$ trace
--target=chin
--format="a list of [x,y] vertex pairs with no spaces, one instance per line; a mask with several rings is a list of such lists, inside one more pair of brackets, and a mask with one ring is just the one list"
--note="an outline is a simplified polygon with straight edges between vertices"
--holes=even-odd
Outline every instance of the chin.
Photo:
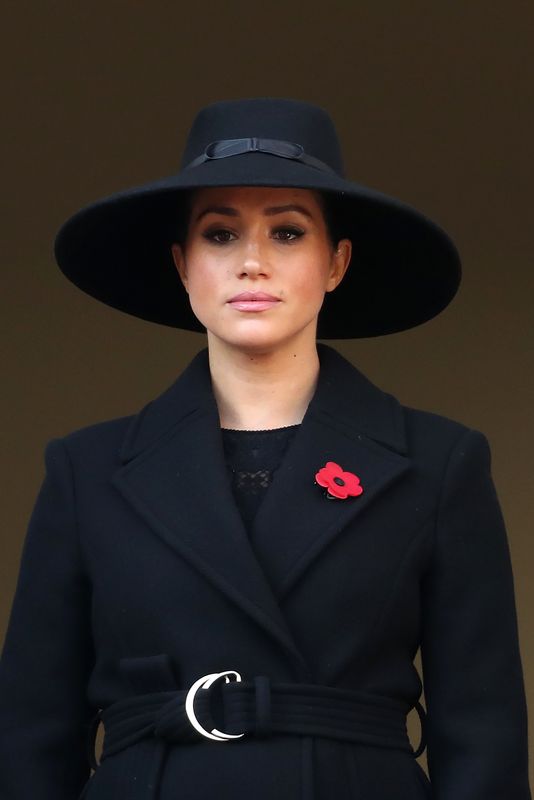
[[256,352],[273,350],[283,345],[284,340],[274,339],[272,337],[258,336],[247,336],[231,338],[217,336],[218,339],[227,346],[245,351]]
[[[227,330],[222,335],[216,331],[208,329],[208,338],[216,339],[226,346],[246,352],[257,353],[268,352],[288,346],[291,342],[302,341],[306,336],[305,332],[306,324],[298,330],[285,331],[251,330],[237,332],[233,335]],[[308,333],[315,342],[316,334],[316,327]]]

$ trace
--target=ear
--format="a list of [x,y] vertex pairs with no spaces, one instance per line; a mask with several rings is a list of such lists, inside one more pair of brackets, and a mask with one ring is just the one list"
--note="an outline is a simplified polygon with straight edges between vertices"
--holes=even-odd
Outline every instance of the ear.
[[177,243],[173,243],[171,247],[173,260],[185,290],[188,291],[187,286],[188,279],[187,278],[187,270],[182,246]]
[[337,287],[343,278],[351,260],[352,250],[352,242],[348,239],[341,239],[338,243],[336,248],[332,256],[326,288],[326,292],[331,292]]

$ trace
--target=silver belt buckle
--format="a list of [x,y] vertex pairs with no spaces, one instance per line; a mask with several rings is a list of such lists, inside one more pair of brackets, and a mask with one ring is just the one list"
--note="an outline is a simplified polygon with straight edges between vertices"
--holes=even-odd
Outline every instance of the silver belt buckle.
[[234,735],[222,732],[215,728],[208,732],[199,722],[194,711],[194,701],[196,693],[199,689],[208,690],[215,681],[223,677],[226,683],[230,682],[230,675],[235,676],[235,681],[240,682],[241,678],[240,673],[231,670],[221,672],[208,674],[195,681],[188,690],[185,701],[185,710],[188,718],[192,726],[201,734],[205,737],[217,741],[225,741],[242,737],[244,733]]

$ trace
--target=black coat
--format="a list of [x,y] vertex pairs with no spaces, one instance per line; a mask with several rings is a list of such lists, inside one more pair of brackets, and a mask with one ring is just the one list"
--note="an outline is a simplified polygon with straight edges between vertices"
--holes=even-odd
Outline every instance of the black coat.
[[[528,800],[527,718],[510,557],[504,524],[490,470],[490,452],[485,434],[439,415],[406,407],[373,384],[335,350],[319,342],[320,372],[317,390],[247,535],[230,489],[205,348],[168,389],[137,414],[92,425],[50,441],[45,449],[46,474],[30,521],[0,669],[0,797],[4,800],[77,800],[85,786],[85,800],[331,800]],[[228,741],[164,739],[165,724],[194,733],[180,705],[155,734],[154,724],[108,753],[91,777],[86,752],[88,729],[96,711],[131,697],[186,689],[202,675],[236,669],[249,688],[260,675],[277,684],[331,686],[384,705],[384,716],[414,707],[423,687],[412,660],[421,644],[430,784],[411,749],[374,743],[373,736],[384,737],[378,712],[355,718],[344,725],[360,740],[269,729]],[[328,500],[313,476],[329,460],[360,476],[363,494],[343,500]],[[213,693],[211,712],[221,728],[221,694]]]

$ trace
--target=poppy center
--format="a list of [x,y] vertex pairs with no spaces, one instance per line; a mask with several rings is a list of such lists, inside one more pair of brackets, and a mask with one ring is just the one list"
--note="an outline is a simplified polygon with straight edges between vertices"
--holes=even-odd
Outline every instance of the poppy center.
[[333,482],[340,486],[344,486],[345,485],[345,481],[339,477],[334,477]]

